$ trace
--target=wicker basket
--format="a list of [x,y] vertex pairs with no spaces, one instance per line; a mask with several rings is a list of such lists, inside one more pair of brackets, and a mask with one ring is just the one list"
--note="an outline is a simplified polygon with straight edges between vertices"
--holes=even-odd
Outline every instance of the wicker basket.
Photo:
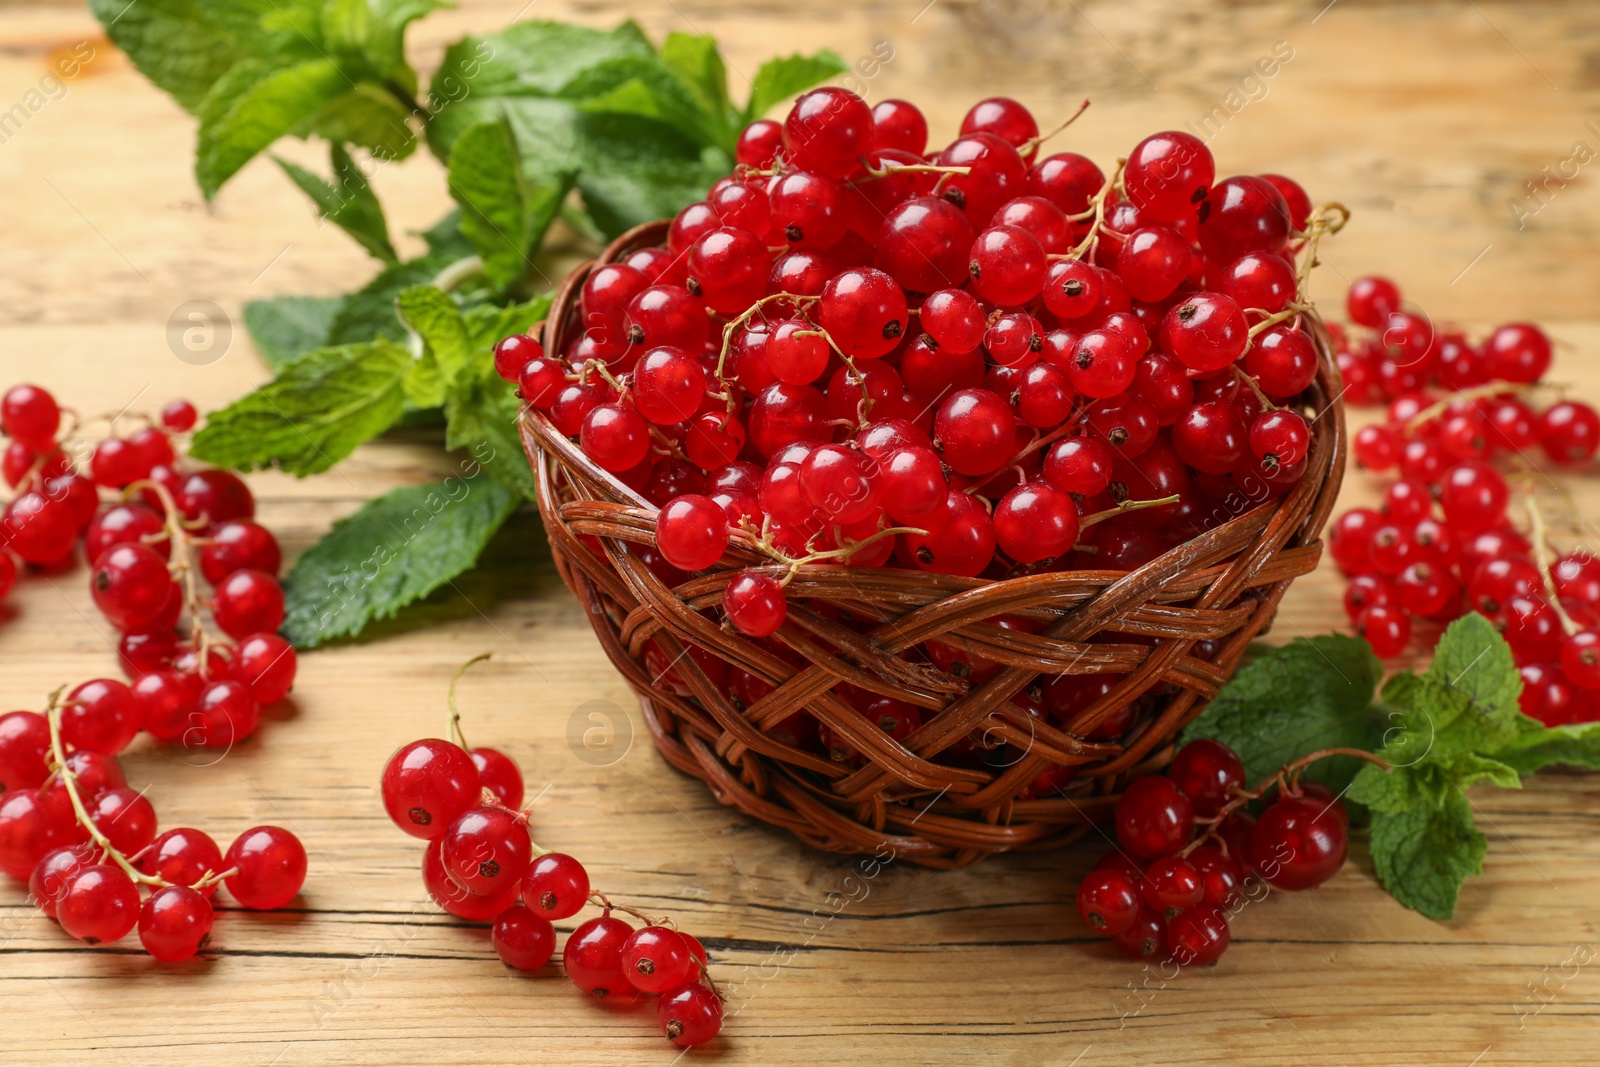
[[[1306,475],[1287,495],[1260,504],[1131,572],[1078,570],[991,581],[887,568],[804,566],[791,583],[789,617],[776,637],[808,662],[800,669],[698,613],[720,603],[723,587],[739,570],[772,562],[735,543],[718,567],[669,589],[628,549],[653,540],[656,507],[595,465],[539,412],[526,411],[521,428],[556,566],[587,612],[606,653],[636,691],[656,746],[674,767],[704,780],[718,799],[827,851],[875,852],[934,867],[958,867],[996,851],[1049,849],[1070,842],[1108,814],[1121,781],[1170,758],[1171,740],[1230,676],[1250,642],[1266,629],[1290,581],[1315,569],[1322,551],[1319,535],[1339,490],[1346,447],[1340,382],[1326,330],[1310,320],[1321,368],[1302,400],[1317,417]],[[1082,710],[1062,729],[1036,720],[1008,700],[1040,678],[1062,674],[1125,674],[1117,688]],[[663,239],[666,222],[630,231],[564,281],[541,337],[547,352],[563,352],[587,271]],[[924,724],[900,744],[873,728],[831,688],[841,680],[924,708]],[[774,740],[766,731],[801,707],[852,741],[861,762],[842,764]],[[896,654],[932,637],[999,662],[1003,668],[977,685]],[[686,641],[778,687],[741,711],[683,650]],[[987,731],[1025,753],[1009,767],[948,766],[930,758],[976,729]],[[1150,708],[1118,744],[1081,741],[1096,724],[1141,696]],[[673,671],[694,693],[692,699],[653,687],[644,650],[652,639],[676,664]],[[864,635],[805,607],[799,601],[824,602],[882,622]],[[1051,763],[1072,770],[1070,781],[1050,798],[1018,799]],[[982,621],[998,614],[1023,615],[1041,624],[1037,633],[1006,630]],[[1102,631],[1142,637],[1146,643],[1093,640]],[[1207,660],[1190,653],[1203,640],[1216,649]]]

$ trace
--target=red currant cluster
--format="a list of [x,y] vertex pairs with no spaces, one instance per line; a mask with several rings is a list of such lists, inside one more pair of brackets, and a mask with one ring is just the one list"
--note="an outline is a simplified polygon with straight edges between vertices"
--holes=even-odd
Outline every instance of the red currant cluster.
[[[548,963],[555,951],[554,921],[570,918],[592,901],[603,913],[578,925],[567,938],[561,957],[566,974],[579,989],[595,998],[660,994],[656,1015],[664,1035],[685,1049],[709,1042],[721,1030],[722,1002],[708,974],[706,951],[696,937],[677,931],[669,919],[654,918],[591,891],[588,872],[573,856],[541,849],[531,841],[526,811],[520,811],[525,785],[517,764],[497,748],[469,748],[461,732],[451,684],[451,733],[457,740],[423,739],[402,746],[387,763],[380,782],[383,801],[391,820],[406,833],[427,841],[421,872],[428,895],[446,912],[472,922],[493,922],[492,945],[504,964],[523,970],[538,970]],[[612,912],[623,912],[645,923],[638,930]]]
[[[659,507],[655,542],[638,555],[668,587],[721,560],[732,536],[777,564],[734,575],[722,601],[727,622],[752,638],[771,636],[787,617],[786,585],[801,563],[831,562],[993,578],[1076,568],[1133,569],[1262,501],[1288,492],[1305,474],[1311,434],[1301,397],[1318,370],[1303,294],[1318,240],[1344,223],[1342,207],[1313,211],[1304,190],[1287,178],[1243,176],[1216,181],[1210,151],[1187,133],[1159,133],[1140,142],[1108,178],[1092,160],[1068,151],[1039,159],[1039,125],[1020,103],[997,97],[974,106],[950,146],[927,153],[928,127],[916,106],[892,99],[873,107],[841,88],[803,94],[783,122],[756,121],[741,134],[736,171],[672,220],[664,247],[646,247],[590,273],[580,295],[581,330],[559,354],[520,334],[501,341],[495,352],[497,370],[597,465]],[[893,715],[869,713],[894,732],[915,729],[917,711],[894,703]],[[928,642],[929,658],[979,674],[973,658]]]
[[[117,755],[138,733],[139,714],[133,692],[120,682],[101,678],[79,685],[62,701],[54,694],[44,714],[20,710],[0,716],[0,870],[29,886],[31,901],[72,936],[91,945],[116,942],[137,927],[144,949],[156,959],[170,962],[189,958],[208,944],[214,920],[212,898],[219,883],[246,909],[270,910],[282,907],[300,891],[306,872],[306,852],[296,836],[278,827],[260,826],[241,833],[224,855],[211,837],[198,829],[176,828],[157,835],[157,814],[145,794],[129,789]],[[150,892],[141,901],[140,886]]]
[[[48,391],[20,384],[0,398],[0,425],[11,440],[4,454],[4,476],[16,494],[0,516],[0,543],[28,564],[52,570],[69,564],[80,541],[91,564],[90,591],[99,610],[121,633],[118,658],[134,683],[135,729],[142,726],[160,742],[224,748],[256,732],[262,707],[282,699],[291,687],[297,666],[293,648],[275,632],[284,619],[284,593],[276,577],[281,563],[281,549],[271,532],[253,521],[255,502],[249,489],[236,475],[220,469],[189,467],[179,456],[174,437],[194,429],[195,408],[181,399],[166,406],[158,420],[125,437],[112,435],[93,443],[73,441],[73,428],[62,434],[63,411]],[[9,587],[16,570],[10,555],[0,548],[0,593]],[[206,613],[232,643],[215,641],[202,622]],[[212,585],[212,595],[202,601],[198,579]],[[189,635],[180,639],[178,629],[187,608]],[[118,494],[102,506],[101,490]],[[76,470],[75,460],[83,457],[87,475]]]
[[[1111,938],[1118,952],[1131,959],[1149,958],[1164,953],[1180,966],[1215,963],[1230,944],[1230,918],[1261,896],[1263,886],[1292,891],[1313,888],[1328,880],[1344,865],[1348,844],[1348,816],[1341,804],[1324,785],[1298,780],[1302,769],[1318,758],[1338,754],[1377,759],[1357,750],[1325,750],[1295,761],[1253,790],[1245,788],[1243,764],[1231,749],[1215,740],[1196,740],[1180,749],[1164,774],[1133,779],[1118,801],[1114,820],[1119,847],[1106,854],[1078,886],[1077,911],[1091,931]],[[1244,809],[1246,804],[1266,798],[1270,789],[1276,794],[1257,819]]]
[[1347,305],[1354,322],[1383,332],[1341,349],[1340,361],[1352,393],[1366,400],[1388,395],[1387,421],[1363,427],[1353,439],[1353,454],[1362,467],[1377,473],[1397,472],[1380,508],[1352,507],[1329,530],[1330,553],[1349,579],[1344,606],[1354,626],[1383,659],[1399,655],[1411,641],[1414,618],[1442,624],[1474,609],[1489,618],[1506,638],[1524,676],[1523,710],[1551,725],[1600,719],[1600,561],[1586,551],[1555,554],[1533,495],[1527,496],[1531,527],[1526,534],[1511,526],[1511,485],[1492,461],[1503,458],[1526,474],[1536,442],[1551,462],[1570,469],[1591,461],[1600,443],[1600,414],[1587,404],[1563,399],[1537,411],[1527,400],[1549,367],[1552,346],[1543,331],[1531,323],[1500,326],[1478,347],[1458,333],[1439,332],[1421,315],[1400,309],[1399,289],[1388,279],[1370,276],[1352,284]]

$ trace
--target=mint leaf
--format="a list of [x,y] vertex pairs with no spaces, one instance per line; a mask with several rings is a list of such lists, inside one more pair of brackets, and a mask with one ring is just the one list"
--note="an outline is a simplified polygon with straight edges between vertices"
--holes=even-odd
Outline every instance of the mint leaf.
[[1420,806],[1397,812],[1374,811],[1371,830],[1371,850],[1379,881],[1401,903],[1437,920],[1452,918],[1461,885],[1467,876],[1481,873],[1488,842],[1474,826],[1471,806],[1464,794],[1454,790],[1439,807]]
[[738,132],[733,123],[738,119],[729,102],[725,65],[714,38],[671,32],[664,40],[660,50],[660,62],[687,87],[707,114],[714,117],[733,138],[715,142],[731,152]]
[[298,187],[312,199],[320,216],[335,223],[374,256],[392,265],[399,260],[390,241],[383,211],[366,178],[342,144],[335,142],[331,147],[334,182],[329,182],[289,161],[273,157]]
[[1551,764],[1562,764],[1590,769],[1600,769],[1600,721],[1546,728],[1529,719],[1535,728],[1525,732],[1496,751],[1494,756],[1522,774],[1529,774]]
[[1362,768],[1353,781],[1348,797],[1379,811],[1394,813],[1418,807],[1437,808],[1453,794],[1481,781],[1488,781],[1503,788],[1521,788],[1520,776],[1514,768],[1498,760],[1470,752],[1425,759],[1413,765],[1398,765],[1388,772],[1370,764]]
[[[1295,641],[1264,653],[1239,670],[1181,735],[1180,742],[1211,737],[1231,746],[1245,764],[1247,782],[1258,782],[1296,758],[1326,747],[1351,747],[1372,750],[1380,744],[1386,724],[1372,704],[1373,692],[1383,668],[1363,639],[1339,635],[1328,635]],[[1315,761],[1303,776],[1326,785],[1336,793],[1342,792],[1363,764],[1347,756]]]
[[423,339],[423,354],[405,380],[405,391],[408,400],[417,407],[438,407],[444,403],[447,388],[470,357],[469,341],[465,324],[458,307],[450,295],[433,286],[417,286],[402,291],[396,299],[397,310],[401,319]]
[[376,336],[403,342],[408,334],[396,314],[395,301],[400,292],[410,287],[429,283],[457,257],[429,255],[403,262],[385,269],[360,289],[345,297],[330,327],[327,343],[331,345],[358,343]]
[[587,70],[563,90],[561,98],[576,101],[581,112],[632,115],[650,119],[674,131],[693,144],[722,147],[730,153],[737,134],[728,126],[726,117],[710,113],[685,84],[656,58],[625,57],[608,61]]
[[517,422],[522,406],[511,386],[495,374],[491,363],[487,370],[475,367],[451,385],[445,403],[446,447],[450,449],[468,447],[486,472],[498,482],[521,497],[531,500],[536,499],[536,482],[523,448]]
[[363,443],[392,427],[403,411],[402,383],[413,362],[410,352],[398,345],[381,339],[361,344],[314,350],[283,365],[273,381],[207,417],[206,423],[191,441],[191,454],[199,460],[239,470],[275,467],[299,476],[323,472]]
[[354,144],[367,149],[380,161],[396,161],[409,156],[415,149],[417,142],[415,134],[407,120],[409,112],[389,90],[372,82],[360,82],[334,97],[305,120],[304,128],[289,131],[301,135],[316,134],[332,142]]
[[111,39],[152,83],[173,96],[187,110],[195,114],[216,81],[240,61],[251,58],[276,60],[275,66],[316,57],[320,2],[305,0],[90,0],[89,7]]
[[452,208],[449,212],[430,228],[418,234],[427,242],[430,256],[444,256],[453,259],[459,259],[475,254],[476,250],[460,231],[461,212],[459,208]]
[[196,180],[208,200],[247,162],[316,113],[349,86],[348,78],[329,60],[318,58],[262,74],[258,64],[250,63],[239,77],[220,78],[200,107],[201,119],[195,162]]
[[449,161],[449,189],[461,208],[460,230],[477,249],[484,262],[484,274],[501,291],[521,279],[531,266],[533,255],[571,185],[571,173],[560,175],[549,185],[526,180],[511,127],[502,120],[473,126],[458,139]]
[[753,81],[750,96],[742,116],[746,123],[762,117],[775,105],[849,69],[840,57],[830,50],[822,50],[812,56],[794,55],[768,60],[759,68]]
[[1432,664],[1422,678],[1445,686],[1466,698],[1467,703],[1447,725],[1441,723],[1439,743],[1450,748],[1492,751],[1517,736],[1520,711],[1521,680],[1508,644],[1483,615],[1471,612],[1450,624],[1437,646]]
[[468,477],[450,477],[441,482],[399,489],[366,503],[357,513],[338,521],[322,540],[302,555],[284,581],[286,615],[282,632],[297,648],[314,648],[334,638],[357,634],[372,620],[393,617],[399,609],[427,595],[474,565],[487,542],[520,505],[520,498],[481,473]]
[[283,296],[274,298],[250,301],[243,308],[244,324],[259,353],[274,368],[312,349],[321,347],[326,343],[334,316],[342,303],[341,297]]

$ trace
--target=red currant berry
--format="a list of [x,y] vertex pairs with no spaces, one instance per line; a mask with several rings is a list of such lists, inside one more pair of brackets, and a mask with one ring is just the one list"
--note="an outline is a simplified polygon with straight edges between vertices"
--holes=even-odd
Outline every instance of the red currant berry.
[[739,136],[735,153],[736,163],[763,170],[770,166],[783,141],[783,125],[770,120],[757,120],[744,127]]
[[1032,482],[1010,490],[995,507],[993,523],[997,544],[1008,556],[1020,563],[1033,563],[1067,554],[1076,542],[1079,531],[1079,516],[1071,495],[1047,482]]
[[1208,401],[1196,404],[1175,423],[1172,430],[1172,447],[1182,461],[1197,470],[1211,474],[1224,474],[1232,471],[1244,455],[1247,437],[1244,427],[1232,405],[1221,401]]
[[484,896],[496,895],[508,885],[519,884],[531,858],[531,843],[527,830],[514,814],[495,808],[481,807],[467,810],[455,819],[441,839],[441,856],[450,877],[469,892]]
[[1101,273],[1090,264],[1079,260],[1060,259],[1050,261],[1041,290],[1044,304],[1049,311],[1064,321],[1082,318],[1094,311],[1100,302],[1105,288]]
[[563,951],[563,964],[568,976],[580,990],[599,998],[615,993],[626,993],[632,988],[623,970],[622,949],[633,930],[629,924],[608,914],[582,923],[569,937]]
[[742,572],[734,577],[724,591],[723,606],[729,621],[743,633],[752,637],[765,637],[777,631],[786,617],[787,603],[782,587],[777,580],[767,575],[753,572]]
[[1374,605],[1363,610],[1355,621],[1356,632],[1366,640],[1379,659],[1391,659],[1401,654],[1410,640],[1411,625],[1409,616],[1404,609],[1396,605]]
[[154,549],[141,543],[123,543],[110,548],[96,561],[90,584],[92,595],[97,607],[119,630],[132,630],[155,619],[167,605],[173,589],[173,582],[166,562]]
[[1162,348],[1190,369],[1204,373],[1223,369],[1243,355],[1249,343],[1248,326],[1240,306],[1230,298],[1218,293],[1195,293],[1171,308],[1161,322]]
[[985,227],[1001,205],[1025,192],[1028,179],[1028,167],[1014,146],[994,134],[979,132],[963,135],[935,157],[937,165],[968,168],[968,174],[950,174],[942,184],[944,198],[962,209],[975,227]]
[[207,469],[187,475],[172,493],[180,513],[188,520],[204,520],[209,526],[231,520],[254,518],[255,501],[249,489],[237,475],[220,469]]
[[934,445],[946,464],[959,473],[971,476],[985,475],[999,469],[1016,451],[1016,421],[1008,405],[993,393],[982,389],[967,389],[953,394],[941,404],[935,418]]
[[151,956],[163,962],[177,962],[192,957],[209,943],[215,913],[209,899],[193,889],[183,885],[171,885],[156,890],[144,903],[139,913],[138,925],[141,943]]
[[1250,862],[1273,887],[1289,890],[1302,890],[1322,884],[1338,872],[1345,860],[1348,844],[1345,825],[1334,811],[1335,803],[1309,797],[1285,797],[1272,804],[1259,818],[1250,838]]
[[50,393],[33,385],[23,384],[12,387],[0,399],[0,432],[34,452],[46,452],[54,447],[56,434],[60,424],[60,409]]
[[1182,746],[1167,769],[1167,775],[1179,791],[1189,798],[1195,815],[1204,818],[1212,817],[1245,786],[1245,772],[1241,761],[1231,748],[1215,740],[1199,739]]
[[519,393],[527,403],[540,410],[550,410],[568,387],[565,370],[558,361],[547,358],[531,360],[521,370],[518,377]]
[[[543,357],[544,353],[542,345],[530,336],[514,334],[499,340],[493,347],[493,364],[496,372],[503,380],[514,383],[518,382],[523,367],[532,360]],[[586,298],[590,287],[586,285],[584,291]],[[602,268],[602,270],[616,270],[622,268]],[[589,301],[585,300],[585,307],[589,307]]]
[[1499,327],[1482,344],[1482,357],[1486,379],[1530,384],[1540,381],[1548,369],[1552,356],[1551,342],[1542,330],[1531,324],[1517,323]]
[[859,96],[842,88],[825,86],[803,94],[796,100],[784,122],[782,134],[785,154],[794,167],[823,173],[833,177],[846,177],[860,168],[859,157],[872,148],[875,130],[873,112]]
[[[188,828],[176,828],[164,832],[154,839],[139,861],[139,867],[144,874],[160,878],[175,885],[192,886],[207,875],[223,872],[221,851],[213,839],[201,831]],[[215,883],[200,890],[208,899],[215,891]]]
[[1251,424],[1248,436],[1251,451],[1270,468],[1297,465],[1307,457],[1310,444],[1310,430],[1303,416],[1293,411],[1276,410],[1264,413]]
[[275,634],[254,634],[241,639],[227,667],[228,675],[245,686],[257,705],[266,706],[277,702],[286,696],[293,684],[297,669],[297,658],[294,648],[285,640]]
[[423,739],[404,746],[391,757],[382,775],[381,790],[386,810],[394,823],[412,836],[430,840],[440,837],[457,817],[479,802],[482,787],[480,774],[468,753],[450,742],[437,739]]
[[1158,221],[1172,221],[1188,216],[1206,197],[1215,175],[1213,156],[1202,142],[1188,133],[1167,131],[1146,138],[1134,147],[1124,168],[1124,181],[1128,197],[1146,217]]
[[676,988],[692,978],[696,965],[686,940],[676,930],[655,926],[649,926],[632,932],[622,944],[621,952],[623,973],[635,988],[648,993],[663,993]]
[[1116,267],[1133,299],[1149,302],[1162,301],[1169,297],[1189,274],[1191,254],[1188,242],[1174,231],[1162,225],[1144,226],[1130,234],[1117,254]]
[[1257,336],[1246,352],[1244,369],[1257,379],[1264,392],[1273,397],[1293,397],[1308,387],[1315,378],[1318,360],[1315,349],[1304,333],[1291,327],[1280,325],[1268,329]]
[[52,850],[41,857],[28,877],[29,899],[48,917],[55,918],[57,905],[67,883],[74,874],[95,863],[99,851],[88,844],[76,844]]
[[1231,940],[1229,925],[1221,909],[1213,905],[1202,904],[1178,915],[1167,923],[1166,936],[1169,951],[1173,959],[1181,966],[1214,964],[1225,951]]
[[502,806],[513,809],[520,808],[525,788],[520,770],[511,758],[497,749],[485,747],[471,749],[470,756],[479,773],[483,788],[488,789]]
[[992,562],[996,544],[993,522],[985,508],[969,494],[952,490],[947,496],[942,515],[927,521],[928,534],[903,534],[905,551],[915,566],[924,571],[974,577]]
[[663,996],[657,1007],[658,1024],[664,1034],[674,1045],[684,1048],[698,1047],[712,1040],[720,1032],[723,1015],[722,1001],[715,992],[701,984],[691,983]]
[[279,827],[263,826],[245,831],[232,843],[223,860],[224,869],[236,869],[237,873],[224,880],[224,885],[239,904],[252,910],[274,910],[285,905],[299,893],[306,875],[307,859],[304,847],[295,835]]
[[555,932],[550,922],[538,916],[522,905],[513,905],[495,917],[490,940],[496,953],[506,965],[520,970],[535,971],[548,963],[554,952],[555,944]]
[[1288,208],[1283,197],[1271,183],[1255,176],[1237,176],[1216,183],[1199,207],[1199,244],[1209,259],[1215,262],[1228,263],[1243,255],[1255,252],[1277,253],[1286,246],[1291,224]]
[[218,585],[230,574],[245,568],[276,576],[281,566],[281,549],[274,535],[265,528],[250,520],[237,520],[223,523],[215,527],[200,549],[199,557],[202,574],[208,582]]
[[1502,521],[1509,498],[1509,490],[1503,477],[1491,466],[1481,461],[1469,460],[1452,467],[1446,472],[1440,494],[1440,502],[1446,519],[1456,530],[1469,535],[1488,530]]
[[1105,399],[1127,391],[1134,382],[1141,354],[1135,342],[1123,332],[1109,329],[1089,330],[1078,338],[1065,367],[1073,388],[1087,397]]
[[1078,911],[1086,926],[1096,933],[1108,936],[1118,935],[1133,925],[1141,908],[1141,877],[1113,867],[1091,871],[1079,885],[1076,896]]
[[1143,886],[1143,899],[1148,906],[1169,921],[1182,911],[1202,903],[1205,895],[1205,885],[1199,870],[1187,859],[1172,856],[1156,860],[1146,871]]
[[681,570],[693,572],[704,569],[716,563],[727,549],[728,525],[726,514],[721,507],[708,497],[692,494],[673,499],[660,510],[657,518],[656,545],[666,559]]
[[889,274],[870,268],[855,268],[836,275],[825,286],[816,309],[819,323],[843,352],[859,358],[876,358],[887,354],[898,345],[907,325],[907,308],[904,293]]
[[970,249],[967,269],[977,295],[985,301],[1005,307],[1021,307],[1039,296],[1044,281],[1047,263],[1044,249],[1036,237],[1027,231],[1014,226],[1001,225],[987,229],[978,235]]
[[1600,416],[1590,405],[1572,401],[1560,401],[1546,409],[1539,417],[1536,433],[1540,444],[1548,456],[1557,463],[1573,465],[1588,462],[1600,446]]
[[[271,574],[247,569],[233,572],[216,586],[212,603],[212,614],[219,628],[231,637],[241,639],[250,634],[275,632],[283,622],[285,611],[283,588]],[[122,547],[112,551],[121,552]]]
[[141,906],[139,893],[131,878],[120,868],[106,864],[86,866],[65,880],[56,905],[56,916],[65,932],[90,945],[115,942],[128,934],[138,922]]
[[1194,816],[1191,802],[1170,779],[1162,776],[1144,776],[1130,782],[1119,800],[1116,810],[1116,828],[1118,839],[1129,852],[1142,859],[1153,859],[1173,854],[1189,841],[1194,828]]
[[1352,443],[1352,451],[1358,463],[1365,469],[1379,473],[1391,470],[1396,464],[1402,445],[1401,435],[1395,427],[1385,424],[1371,424],[1358,430]]
[[1203,903],[1229,909],[1237,909],[1245,900],[1243,887],[1245,874],[1240,862],[1234,858],[1230,843],[1230,854],[1225,855],[1221,849],[1209,845],[1199,847],[1189,854],[1188,860],[1199,873],[1203,889]]
[[43,715],[29,711],[16,711],[0,715],[0,791],[36,788],[44,783],[49,774],[46,759],[50,749],[49,724]]
[[686,289],[719,314],[734,315],[740,313],[765,294],[770,267],[764,239],[746,230],[724,226],[700,235],[688,249]]
[[676,286],[654,285],[639,292],[629,303],[625,312],[624,325],[629,343],[642,351],[657,347],[674,347],[690,353],[702,351],[709,336],[709,321],[704,305],[685,289]]
[[163,407],[160,416],[161,425],[167,430],[173,433],[186,433],[192,430],[197,423],[198,415],[194,405],[186,400],[178,399],[170,402]]
[[1381,276],[1365,276],[1352,283],[1347,295],[1347,310],[1351,320],[1358,324],[1374,329],[1382,328],[1388,321],[1389,316],[1401,308],[1401,294],[1395,283]]

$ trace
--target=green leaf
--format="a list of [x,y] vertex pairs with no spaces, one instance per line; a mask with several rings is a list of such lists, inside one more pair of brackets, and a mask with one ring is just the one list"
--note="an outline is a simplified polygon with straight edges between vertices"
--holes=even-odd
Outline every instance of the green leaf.
[[1465,795],[1455,790],[1438,807],[1420,806],[1397,812],[1375,811],[1371,831],[1371,849],[1377,874],[1384,887],[1404,905],[1440,921],[1452,917],[1460,888],[1465,878],[1481,872],[1488,841],[1474,826],[1471,806]]
[[459,208],[453,208],[430,228],[418,234],[427,242],[430,255],[459,259],[475,254],[476,250],[471,243],[460,231],[461,212]]
[[273,381],[207,417],[206,424],[191,441],[191,454],[199,460],[239,470],[275,467],[299,476],[323,472],[362,444],[390,428],[404,411],[403,381],[413,362],[410,352],[398,345],[381,339],[366,343],[314,350],[283,365]]
[[370,621],[394,616],[399,609],[425,596],[473,566],[490,538],[520,505],[520,498],[471,466],[472,476],[395,490],[367,503],[358,512],[336,523],[327,535],[299,558],[284,582],[286,611],[282,632],[298,648],[314,648],[334,638],[358,634]]
[[1529,718],[1534,728],[1525,731],[1496,751],[1495,756],[1522,774],[1530,774],[1548,765],[1562,764],[1589,769],[1600,769],[1600,721],[1546,728]]
[[364,59],[369,48],[378,22],[367,0],[327,0],[323,5],[321,21],[325,46],[328,51],[344,59]]
[[[728,98],[726,69],[714,38],[673,32],[668,34],[660,49],[660,59],[665,68],[675,75],[694,95],[704,110],[719,121],[720,125],[736,134],[730,119],[731,106]],[[731,140],[721,145],[731,152],[734,146]]]
[[576,102],[580,111],[588,113],[630,115],[646,118],[672,130],[694,145],[721,147],[731,153],[737,134],[729,125],[726,117],[710,113],[685,84],[656,58],[623,57],[599,64],[586,71],[563,90],[561,98]]
[[447,449],[469,447],[484,469],[503,485],[530,500],[536,497],[536,483],[524,451],[517,421],[523,408],[513,389],[495,374],[491,352],[494,341],[513,332],[524,332],[547,315],[550,302],[548,297],[506,308],[479,307],[469,310],[464,316],[475,358],[450,386],[445,404]]
[[153,84],[172,95],[188,111],[195,114],[218,79],[244,59],[268,59],[277,67],[320,56],[316,42],[320,36],[318,0],[90,0],[89,6],[112,40]]
[[401,291],[396,302],[399,315],[424,341],[424,352],[404,382],[407,398],[416,407],[438,407],[444,403],[446,391],[470,356],[467,330],[458,307],[450,295],[433,286],[417,286]]
[[571,186],[572,173],[557,174],[549,185],[526,180],[512,129],[505,121],[494,121],[472,127],[459,138],[449,161],[449,189],[461,208],[460,230],[480,252],[486,277],[498,288],[504,290],[526,274],[532,263],[532,257]]
[[327,343],[333,345],[356,343],[376,337],[384,337],[396,341],[404,341],[408,333],[396,314],[395,300],[401,291],[412,286],[430,283],[436,275],[458,257],[429,255],[406,261],[385,269],[360,289],[345,297],[330,327]]
[[1471,612],[1452,623],[1441,638],[1425,679],[1447,686],[1466,697],[1469,704],[1451,724],[1450,730],[1440,736],[1440,742],[1455,747],[1491,751],[1517,735],[1516,720],[1521,716],[1519,700],[1522,684],[1509,645],[1484,616]]
[[222,185],[253,157],[321,109],[350,85],[344,74],[328,59],[315,59],[277,70],[258,79],[253,64],[246,85],[233,78],[222,78],[201,105],[202,118],[196,151],[195,174],[205,198],[213,198]]
[[358,145],[369,150],[379,162],[392,162],[406,158],[416,149],[416,135],[407,121],[409,112],[389,90],[372,82],[361,82],[346,89],[307,118],[303,127],[290,132],[318,135],[332,142]]
[[[1182,735],[1181,741],[1212,737],[1234,748],[1245,765],[1247,782],[1258,782],[1292,760],[1325,747],[1351,747],[1372,750],[1380,745],[1386,724],[1372,704],[1373,692],[1383,668],[1363,639],[1339,635],[1328,635],[1295,641],[1259,656],[1237,672]],[[1350,756],[1319,760],[1310,766],[1303,777],[1325,784],[1337,794],[1343,791],[1363,764]]]
[[399,260],[390,241],[383,211],[365,176],[342,145],[336,142],[331,147],[334,182],[329,182],[288,161],[274,157],[276,161],[302,191],[312,198],[320,216],[335,223],[374,256],[392,265]]
[[809,57],[798,54],[768,60],[759,68],[753,81],[750,96],[742,117],[745,123],[762,117],[775,105],[849,69],[842,59],[830,50],[823,50]]
[[1520,776],[1514,768],[1498,760],[1470,752],[1425,759],[1413,765],[1399,765],[1387,772],[1374,765],[1366,765],[1356,776],[1347,796],[1376,810],[1394,813],[1417,807],[1439,807],[1455,792],[1463,790],[1480,781],[1488,781],[1503,788],[1521,788]]
[[265,360],[275,368],[288,361],[326,343],[334,316],[342,303],[342,297],[283,296],[247,302],[243,309],[244,324],[255,346]]

